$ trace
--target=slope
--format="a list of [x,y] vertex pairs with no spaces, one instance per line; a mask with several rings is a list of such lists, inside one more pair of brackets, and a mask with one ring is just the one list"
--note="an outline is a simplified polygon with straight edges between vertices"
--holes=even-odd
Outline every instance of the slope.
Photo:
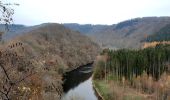
[[73,25],[71,24],[70,26],[66,25],[67,26],[71,29],[76,30],[82,32],[88,36],[90,37],[102,47],[105,48],[111,48],[115,49],[120,48],[138,48],[141,46],[142,42],[142,40],[151,35],[157,32],[168,24],[170,24],[170,17],[144,17],[142,18],[137,18],[124,21],[117,24],[111,25],[106,25],[102,26],[102,24],[99,28],[95,25],[91,25],[87,27],[87,24],[86,26],[82,25]]
[[[100,49],[98,45],[93,42],[87,37],[83,35],[78,32],[73,31],[59,24],[51,23],[47,23],[49,24],[38,25],[40,26],[27,32],[12,39],[13,40],[8,40],[6,45],[12,45],[9,47],[14,47],[16,46],[11,44],[14,44],[19,45],[22,43],[24,53],[17,51],[18,55],[22,56],[26,56],[27,60],[32,62],[34,66],[34,72],[36,72],[36,76],[33,77],[35,83],[38,81],[38,87],[39,95],[36,95],[37,98],[42,98],[45,100],[58,100],[62,91],[61,84],[62,86],[62,74],[63,74],[68,71],[72,70],[82,65],[85,65],[89,63],[93,62]],[[30,98],[34,96],[30,93]],[[23,83],[29,88],[26,83]],[[37,84],[33,84],[36,87]],[[21,62],[23,61],[19,61],[17,62]]]

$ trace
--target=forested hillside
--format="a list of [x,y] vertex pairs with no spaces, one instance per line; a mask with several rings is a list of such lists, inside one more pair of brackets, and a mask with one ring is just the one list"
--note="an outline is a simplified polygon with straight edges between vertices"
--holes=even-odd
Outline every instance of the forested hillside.
[[26,26],[22,25],[14,25],[16,24],[10,25],[8,26],[9,30],[7,30],[9,31],[5,30],[5,25],[4,24],[0,24],[0,31],[3,32],[5,31],[5,34],[3,34],[3,39],[8,39],[18,35],[19,32],[21,32],[27,28]]
[[[118,49],[119,48],[140,48],[144,39],[145,39],[151,35],[156,33],[157,32],[165,30],[163,29],[162,28],[164,27],[169,24],[170,24],[170,18],[168,17],[145,17],[141,18],[138,18],[126,20],[116,24],[110,25],[92,25],[86,24],[88,25],[70,24],[65,24],[63,25],[73,30],[75,30],[87,35],[87,36],[91,37],[93,41],[97,42],[101,47],[106,48]],[[168,36],[163,36],[166,37]],[[160,30],[161,28],[162,30]],[[167,33],[166,35],[168,35]]]
[[97,32],[99,32],[106,29],[106,27],[107,29],[109,25],[98,25],[86,24],[82,24],[70,23],[66,23],[62,25],[64,25],[64,26],[71,29],[75,31],[79,31],[80,33],[88,35],[93,34]]
[[93,62],[97,54],[99,53],[100,49],[98,45],[90,40],[88,37],[64,27],[63,25],[53,23],[43,24],[36,27],[32,28],[28,31],[24,31],[24,33],[14,38],[14,36],[11,40],[7,40],[0,45],[0,60],[1,64],[0,65],[1,69],[0,70],[0,79],[2,80],[0,84],[0,91],[3,91],[2,98],[14,98],[14,100],[31,100],[29,99],[38,100],[59,100],[61,97],[62,92],[63,94],[62,87],[62,75],[66,72],[73,70],[80,66],[88,64]]
[[146,38],[145,41],[148,42],[161,41],[170,41],[170,24],[167,25],[159,30],[159,31],[154,34],[151,35]]
[[[84,25],[73,23],[67,23],[63,24],[65,27],[75,31],[78,31],[82,34],[86,35],[91,38],[94,42],[98,43],[102,48],[110,48],[114,49],[125,48],[140,48],[143,42],[146,41],[152,41],[160,39],[161,41],[163,40],[167,40],[169,39],[169,35],[170,19],[169,17],[145,17],[143,18],[137,18],[124,21],[116,24],[110,25],[100,25],[84,24]],[[49,23],[44,23],[44,24],[32,26],[15,25],[11,25],[10,27],[10,31],[3,35],[4,40],[5,39],[9,39],[28,32],[32,30],[48,24]],[[1,31],[1,27],[0,25],[0,29]]]

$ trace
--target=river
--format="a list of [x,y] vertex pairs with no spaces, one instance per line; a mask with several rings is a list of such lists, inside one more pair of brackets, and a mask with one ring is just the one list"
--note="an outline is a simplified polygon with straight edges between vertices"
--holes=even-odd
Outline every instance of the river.
[[98,100],[98,96],[97,96],[92,84],[92,77],[91,79],[92,73],[92,64],[88,64],[88,65],[80,67],[79,68],[65,74],[64,77],[64,82],[63,87],[64,89],[64,93],[62,97],[62,100]]

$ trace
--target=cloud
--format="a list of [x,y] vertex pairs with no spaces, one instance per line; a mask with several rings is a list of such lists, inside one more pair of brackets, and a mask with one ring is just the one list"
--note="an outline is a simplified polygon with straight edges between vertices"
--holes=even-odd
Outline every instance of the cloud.
[[28,24],[26,25],[39,24],[44,22],[71,23],[71,22],[78,23],[82,23],[103,24],[112,24],[125,20],[132,18],[138,17],[151,16],[170,16],[169,9],[170,11],[170,1],[168,0],[11,0],[11,2],[16,2],[20,4],[20,6],[19,7],[15,7],[15,23]]

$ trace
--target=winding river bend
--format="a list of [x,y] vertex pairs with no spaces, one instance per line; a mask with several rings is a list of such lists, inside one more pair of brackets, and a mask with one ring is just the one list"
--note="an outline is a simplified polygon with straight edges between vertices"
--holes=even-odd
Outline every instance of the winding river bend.
[[64,90],[64,96],[63,94],[62,100],[98,100],[98,97],[93,87],[92,82],[92,77],[91,79],[92,73],[92,64],[87,64],[89,65],[82,66],[77,69],[74,70],[65,74],[64,78],[64,82],[63,86]]

